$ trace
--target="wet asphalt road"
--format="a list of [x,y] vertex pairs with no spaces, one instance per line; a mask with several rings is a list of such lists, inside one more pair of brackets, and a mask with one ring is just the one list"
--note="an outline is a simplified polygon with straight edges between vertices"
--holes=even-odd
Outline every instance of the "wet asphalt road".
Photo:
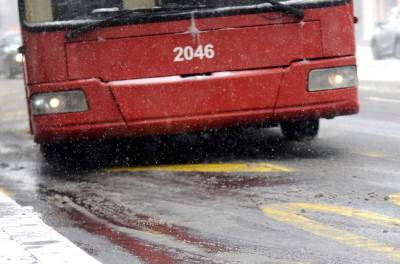
[[314,142],[291,142],[282,138],[278,129],[249,129],[202,133],[169,137],[103,143],[93,146],[85,155],[71,163],[60,162],[55,165],[46,164],[29,134],[22,81],[0,80],[0,189],[22,205],[33,207],[47,223],[79,246],[104,263],[328,263],[400,263],[400,87],[363,86],[360,92],[362,111],[359,115],[323,121],[320,136]]

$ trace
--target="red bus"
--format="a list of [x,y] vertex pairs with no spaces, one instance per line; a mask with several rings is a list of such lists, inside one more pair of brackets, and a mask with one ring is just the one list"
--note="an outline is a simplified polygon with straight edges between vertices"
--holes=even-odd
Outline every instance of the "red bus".
[[35,140],[45,152],[48,147],[84,139],[135,137],[176,133],[249,125],[279,126],[286,137],[295,139],[316,137],[320,119],[358,113],[359,109],[357,90],[357,74],[355,53],[353,0],[291,0],[287,1],[269,0],[203,0],[199,1],[157,0],[19,0],[23,40],[24,70],[31,129]]

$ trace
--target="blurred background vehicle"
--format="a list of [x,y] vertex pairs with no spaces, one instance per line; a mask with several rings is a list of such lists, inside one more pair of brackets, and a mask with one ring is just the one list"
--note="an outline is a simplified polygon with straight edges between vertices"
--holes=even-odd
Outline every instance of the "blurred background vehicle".
[[371,41],[371,48],[373,55],[374,59],[381,59],[394,57],[395,58],[400,59],[400,7],[394,7],[389,13],[386,20],[383,22],[378,22]]
[[17,75],[22,73],[22,62],[23,58],[22,54],[19,54],[17,50],[22,44],[21,35],[18,33],[8,33],[4,37],[0,39],[0,73],[5,74],[7,78],[14,79]]

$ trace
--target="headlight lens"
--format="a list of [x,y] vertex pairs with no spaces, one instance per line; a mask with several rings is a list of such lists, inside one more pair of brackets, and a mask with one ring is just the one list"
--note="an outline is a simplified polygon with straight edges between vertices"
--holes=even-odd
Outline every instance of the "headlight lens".
[[45,93],[33,95],[31,101],[32,112],[34,116],[35,115],[54,114],[64,113],[83,112],[88,111],[88,107],[85,94],[79,90],[75,90],[73,91],[60,92],[50,93]]
[[308,90],[312,92],[315,91],[327,90],[345,88],[353,87],[358,84],[357,71],[356,66],[347,66],[343,67],[312,70],[309,75],[309,81]]
[[19,53],[15,55],[15,61],[19,63],[22,63],[23,61],[23,55],[20,53]]

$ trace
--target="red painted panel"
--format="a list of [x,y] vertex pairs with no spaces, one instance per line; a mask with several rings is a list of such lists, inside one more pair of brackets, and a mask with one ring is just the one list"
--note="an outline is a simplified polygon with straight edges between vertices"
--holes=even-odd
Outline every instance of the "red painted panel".
[[348,4],[336,8],[336,12],[330,12],[327,10],[321,18],[322,36],[323,48],[324,56],[329,57],[351,55],[355,55],[355,48],[354,25],[354,16],[352,10],[352,5]]
[[67,69],[64,42],[64,32],[46,33],[40,33],[42,34],[24,32],[24,41],[26,48],[26,62],[27,80],[29,84],[43,83],[58,82],[67,80]]
[[[316,47],[312,50],[308,44],[306,53],[312,57],[321,56],[320,42],[320,31],[318,25],[303,27],[303,24],[295,24],[281,24],[246,28],[226,29],[204,32],[195,37],[190,34],[178,34],[96,41],[67,44],[68,69],[70,77],[74,79],[97,77],[108,81],[163,76],[234,70],[253,69],[284,65],[288,65],[291,61],[303,58],[302,29],[307,37],[307,43],[311,43],[315,43]],[[177,47],[192,46],[195,50],[199,45],[214,44],[215,58],[201,60],[196,58],[192,61],[174,62],[176,54],[172,51]]]
[[[84,33],[77,38],[70,42],[78,42],[94,40],[134,37],[156,35],[165,34],[182,33],[186,32],[191,24],[191,20],[181,20],[179,21],[168,21],[160,23],[135,24],[117,27],[107,27]],[[285,14],[281,12],[275,13],[271,13],[243,15],[222,17],[195,19],[197,28],[202,31],[206,31],[227,28],[232,28],[251,27],[265,25],[292,23],[296,22],[296,20],[293,16]]]
[[304,59],[311,59],[317,57],[322,57],[323,51],[323,45],[321,37],[321,26],[319,22],[314,22],[312,23],[304,23],[302,27],[303,27],[303,29],[300,42],[303,44],[303,49]]
[[[246,111],[198,116],[189,116],[174,118],[148,120],[133,122],[127,128],[122,122],[116,123],[103,123],[86,125],[66,126],[54,127],[44,126],[39,130],[35,131],[34,140],[38,143],[48,143],[67,140],[78,140],[84,138],[90,138],[94,139],[99,138],[135,137],[150,135],[173,134],[175,133],[190,132],[214,128],[221,128],[234,125],[258,123],[273,117],[273,113],[271,109],[268,110]],[[43,116],[43,121],[47,118]]]
[[180,77],[158,78],[147,80],[112,82],[109,84],[115,96],[117,102],[127,122],[142,120],[162,118],[168,118],[184,116],[190,116],[259,109],[273,109],[276,99],[278,90],[280,83],[282,70],[278,69],[264,70],[236,73],[220,73],[212,76],[199,78],[195,77],[185,79]]

